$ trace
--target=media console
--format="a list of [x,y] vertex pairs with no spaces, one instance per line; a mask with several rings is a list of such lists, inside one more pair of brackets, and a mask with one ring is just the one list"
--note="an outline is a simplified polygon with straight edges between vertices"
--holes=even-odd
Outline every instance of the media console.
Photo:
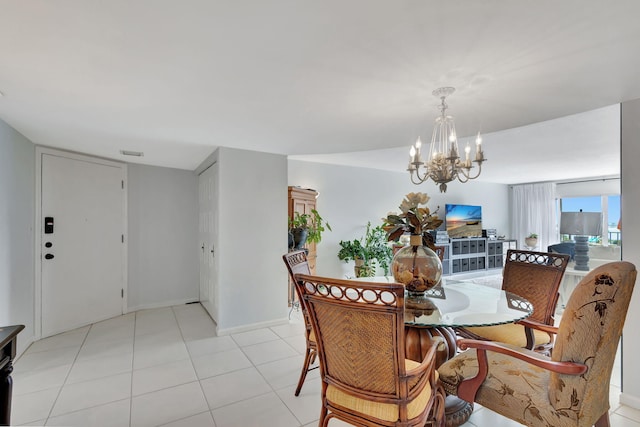
[[505,256],[508,249],[517,249],[517,241],[512,239],[496,240],[490,240],[486,238],[458,238],[450,240],[450,243],[436,244],[445,248],[443,260],[443,274],[445,275],[478,271],[493,269],[501,269],[504,265]]

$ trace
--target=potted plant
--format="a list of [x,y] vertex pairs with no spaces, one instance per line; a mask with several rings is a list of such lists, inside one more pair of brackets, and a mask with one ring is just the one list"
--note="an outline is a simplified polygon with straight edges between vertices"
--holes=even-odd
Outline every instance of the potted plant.
[[387,243],[386,233],[381,226],[371,227],[371,223],[368,222],[364,237],[350,241],[340,241],[339,244],[341,248],[338,254],[338,258],[346,262],[353,260],[356,264],[354,268],[356,277],[370,277],[375,275],[376,267],[379,266],[384,270],[386,276],[389,274],[389,268],[392,257],[392,252]]
[[525,239],[525,245],[530,248],[534,248],[537,246],[538,240],[538,235],[535,233],[530,233]]
[[313,243],[319,243],[322,238],[322,233],[327,230],[331,231],[331,226],[320,215],[316,209],[312,209],[310,214],[295,212],[293,218],[289,218],[289,223],[290,245],[291,243],[291,237],[293,237],[294,249],[302,249],[306,242]]
[[405,285],[408,292],[413,293],[421,293],[439,284],[442,273],[442,264],[437,254],[434,239],[430,231],[438,228],[444,222],[437,217],[437,210],[432,213],[426,206],[430,198],[424,193],[408,193],[399,207],[402,213],[398,215],[391,213],[385,219],[385,225],[392,226],[387,233],[388,240],[394,241],[400,238],[405,233],[410,234],[409,245],[399,250],[395,255],[392,261],[392,273],[396,281]]
[[438,218],[437,213],[438,209],[433,213],[425,206],[420,208],[420,205],[426,205],[430,198],[424,193],[410,193],[405,196],[400,206],[401,214],[390,213],[387,217],[382,219],[385,221],[384,227],[387,231],[388,241],[397,241],[403,234],[407,233],[413,236],[420,236],[422,244],[434,250],[435,243],[430,231],[438,228],[444,222]]

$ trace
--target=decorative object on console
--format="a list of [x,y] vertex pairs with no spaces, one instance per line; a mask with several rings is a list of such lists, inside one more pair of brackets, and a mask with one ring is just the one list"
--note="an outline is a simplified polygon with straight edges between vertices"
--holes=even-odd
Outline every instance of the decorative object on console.
[[449,243],[449,236],[447,231],[445,230],[436,230],[435,233],[435,243],[438,244],[444,244]]
[[496,229],[483,229],[482,232],[482,237],[488,238],[490,240],[496,240],[497,238],[497,233]]
[[435,251],[434,238],[428,231],[438,229],[442,223],[434,211],[433,215],[428,208],[419,206],[428,204],[429,198],[425,193],[409,193],[404,198],[399,208],[403,213],[399,215],[391,214],[385,219],[385,223],[394,227],[387,234],[389,240],[395,241],[403,234],[408,232],[411,236],[409,245],[399,250],[395,255],[392,262],[392,273],[396,282],[404,284],[408,292],[423,292],[437,285],[440,281],[442,274],[442,263]]
[[525,239],[525,243],[526,247],[532,249],[536,247],[538,243],[538,235],[535,233],[530,233]]
[[564,234],[572,235],[575,241],[575,256],[574,254],[575,263],[574,270],[588,271],[589,255],[588,257],[589,247],[588,242],[589,236],[599,236],[602,231],[602,214],[598,212],[580,212],[561,212],[560,233]]
[[[441,87],[431,93],[442,101],[439,107],[441,114],[436,119],[427,160],[423,161],[421,157],[421,144],[420,136],[410,150],[410,160],[408,165],[411,181],[417,185],[429,179],[438,184],[441,192],[446,192],[447,183],[457,179],[463,183],[480,176],[482,164],[485,160],[481,144],[482,140],[478,132],[476,140],[475,160],[471,161],[470,154],[471,148],[468,142],[465,148],[466,157],[464,161],[459,158],[458,142],[453,117],[446,114],[448,106],[445,102],[445,98],[454,93],[455,87]],[[478,170],[476,175],[471,177],[472,162],[477,163]],[[424,172],[420,171],[424,166]]]

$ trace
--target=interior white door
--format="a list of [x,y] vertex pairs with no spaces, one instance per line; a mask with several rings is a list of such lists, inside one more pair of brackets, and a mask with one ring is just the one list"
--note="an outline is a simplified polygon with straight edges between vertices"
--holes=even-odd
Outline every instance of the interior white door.
[[[124,276],[124,231],[125,227],[123,177],[124,165],[95,162],[42,153],[41,164],[42,176],[41,187],[41,334],[45,337],[122,314],[123,310]],[[51,229],[44,225],[52,221]]]
[[216,204],[217,196],[217,187],[216,183],[217,175],[217,165],[215,163],[199,175],[199,242],[201,250],[200,261],[200,301],[202,305],[208,312],[214,321],[217,321],[218,314],[217,307],[217,260],[215,250],[218,235],[217,224],[218,225]]

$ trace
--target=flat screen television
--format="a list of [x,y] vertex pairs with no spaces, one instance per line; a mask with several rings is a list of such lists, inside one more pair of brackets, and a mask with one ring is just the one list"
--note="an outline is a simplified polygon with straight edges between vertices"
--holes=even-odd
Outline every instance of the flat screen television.
[[445,221],[446,229],[450,238],[477,237],[482,237],[482,206],[454,204],[445,204]]

